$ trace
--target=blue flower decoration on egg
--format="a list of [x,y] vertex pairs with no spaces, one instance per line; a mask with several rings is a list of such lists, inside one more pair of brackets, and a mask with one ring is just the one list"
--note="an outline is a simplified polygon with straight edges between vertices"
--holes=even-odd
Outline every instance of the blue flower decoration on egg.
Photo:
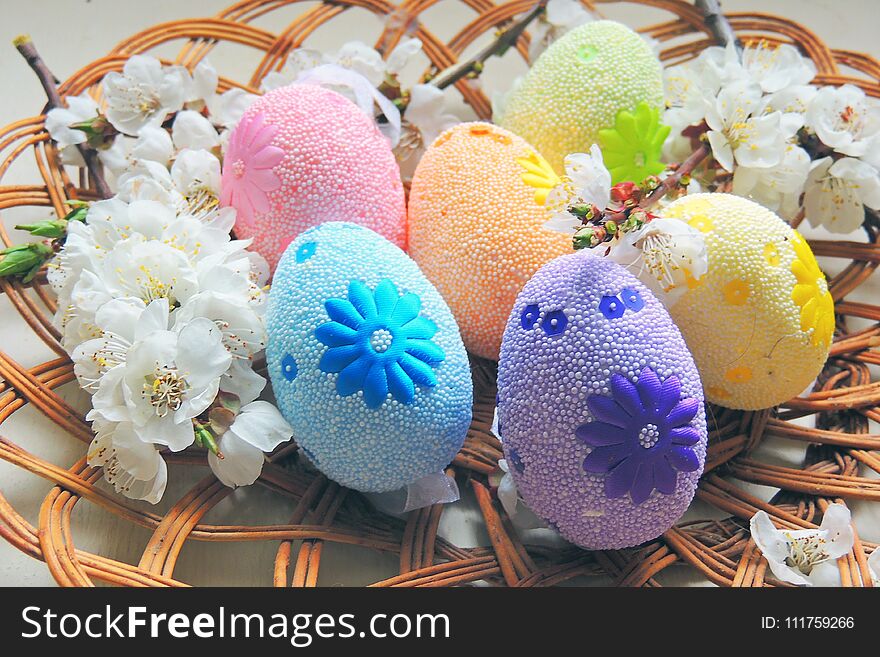
[[282,370],[282,374],[286,380],[293,381],[296,377],[298,373],[298,367],[295,358],[290,354],[286,354],[281,361]]
[[637,312],[641,310],[644,307],[645,303],[640,294],[637,290],[630,288],[624,288],[621,292],[620,297],[627,308],[632,311]]
[[308,242],[301,245],[296,251],[295,258],[297,263],[302,263],[308,260],[315,254],[317,246],[317,242]]
[[416,384],[428,387],[437,386],[437,380],[433,369],[446,359],[444,351],[431,340],[437,331],[436,324],[420,315],[421,303],[419,296],[411,292],[401,295],[392,281],[383,278],[372,292],[363,282],[355,280],[349,283],[347,299],[333,298],[326,300],[325,308],[330,320],[316,328],[315,337],[328,348],[319,362],[319,370],[328,373],[337,373],[336,390],[342,396],[350,396],[362,390],[365,403],[371,409],[378,408],[386,401],[388,394],[403,404],[413,404]]
[[625,306],[617,296],[607,295],[602,297],[599,306],[600,310],[606,319],[617,319],[623,316],[625,310]]

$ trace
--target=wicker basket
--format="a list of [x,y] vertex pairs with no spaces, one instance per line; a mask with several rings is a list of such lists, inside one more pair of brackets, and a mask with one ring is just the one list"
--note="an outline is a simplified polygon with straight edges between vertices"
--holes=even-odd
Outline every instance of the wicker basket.
[[[789,528],[811,528],[830,502],[880,501],[880,480],[859,475],[866,467],[880,474],[880,436],[869,434],[869,420],[880,420],[880,381],[872,381],[871,366],[880,364],[880,306],[846,300],[880,265],[878,226],[866,223],[866,242],[812,241],[813,251],[840,272],[829,282],[837,307],[839,331],[816,392],[768,411],[747,412],[710,408],[710,440],[705,472],[696,496],[713,519],[682,523],[646,545],[631,550],[590,552],[571,547],[551,549],[522,543],[492,493],[488,478],[500,455],[500,445],[490,432],[495,394],[495,364],[474,360],[475,418],[466,442],[450,469],[475,496],[492,546],[463,549],[437,535],[443,506],[414,510],[404,521],[377,513],[361,496],[298,466],[294,444],[273,454],[258,482],[290,516],[286,525],[207,525],[204,517],[232,492],[208,474],[160,515],[97,486],[102,472],[86,465],[85,452],[92,435],[81,414],[58,394],[58,388],[75,380],[51,320],[55,302],[43,276],[27,286],[0,278],[0,287],[28,327],[58,357],[27,369],[0,351],[0,423],[29,404],[80,444],[81,458],[71,466],[53,464],[0,436],[0,458],[54,483],[41,505],[37,526],[31,525],[0,493],[0,534],[21,551],[45,562],[55,581],[64,586],[88,586],[97,581],[136,586],[186,586],[175,578],[175,566],[187,541],[238,542],[260,541],[275,548],[274,564],[264,563],[276,586],[316,586],[324,547],[334,543],[399,555],[399,574],[374,584],[378,586],[445,586],[480,581],[501,585],[549,586],[584,575],[603,574],[621,586],[656,586],[659,572],[682,562],[708,581],[727,586],[765,586],[781,584],[767,576],[766,563],[748,536],[748,519],[760,508]],[[250,25],[256,19],[294,4],[297,0],[245,0],[210,18],[165,23],[124,40],[108,55],[83,67],[59,87],[63,96],[96,87],[106,72],[120,69],[128,56],[183,39],[175,61],[192,68],[220,42],[235,42],[263,56],[250,78],[242,83],[221,77],[221,87],[241,86],[252,90],[318,27],[349,11],[371,11],[385,22],[377,47],[387,53],[405,33],[418,36],[437,71],[451,66],[471,43],[533,7],[533,0],[515,0],[497,5],[490,0],[462,0],[476,15],[445,43],[418,20],[437,0],[408,0],[398,7],[385,0],[334,0],[282,15],[296,18],[275,33]],[[85,173],[73,181],[61,166],[39,115],[0,129],[0,177],[20,157],[34,157],[42,180],[26,185],[0,185],[0,209],[29,207],[62,215],[66,198],[95,198]],[[788,20],[764,14],[732,14],[729,21],[742,38],[795,43],[818,66],[817,84],[853,83],[880,97],[880,64],[867,54],[828,49],[814,33]],[[152,533],[140,559],[135,565],[78,548],[72,540],[73,511],[84,500]],[[686,60],[713,42],[699,9],[681,0],[643,0],[643,4],[668,13],[667,20],[643,30],[663,44],[662,58],[668,65]],[[844,586],[871,584],[865,557],[877,546],[856,538],[853,551],[838,562]],[[766,437],[782,438],[801,448],[803,460],[799,469],[762,461],[755,449]],[[480,118],[490,117],[490,102],[478,86],[461,79],[455,88]],[[745,491],[743,482],[779,489],[768,503]],[[168,462],[204,465],[203,453],[167,454]],[[528,42],[525,36],[517,43],[518,54],[525,58]],[[0,224],[0,238],[8,245],[11,238]]]

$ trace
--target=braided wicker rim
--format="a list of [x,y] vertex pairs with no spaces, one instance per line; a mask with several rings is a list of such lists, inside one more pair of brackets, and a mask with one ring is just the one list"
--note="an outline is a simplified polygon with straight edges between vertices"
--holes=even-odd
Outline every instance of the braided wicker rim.
[[[258,483],[280,497],[278,504],[294,508],[287,525],[235,526],[204,524],[202,518],[232,491],[209,474],[162,515],[141,511],[141,507],[96,485],[102,472],[87,465],[85,455],[71,467],[54,465],[0,436],[0,458],[56,484],[42,502],[37,527],[28,523],[0,493],[0,535],[23,552],[45,562],[55,580],[62,586],[92,586],[95,580],[131,586],[187,586],[173,576],[175,565],[186,541],[278,541],[273,574],[275,586],[316,586],[324,544],[341,543],[399,554],[399,574],[374,586],[449,586],[482,580],[497,585],[550,586],[582,575],[605,574],[620,586],[658,586],[654,576],[675,563],[685,563],[714,584],[732,586],[777,586],[747,531],[748,519],[761,508],[784,528],[812,528],[830,502],[880,501],[880,481],[859,475],[860,466],[880,473],[880,436],[869,434],[869,420],[880,421],[880,381],[872,381],[869,365],[880,365],[880,306],[846,300],[880,265],[879,226],[865,224],[866,242],[810,241],[816,255],[842,260],[841,272],[829,282],[838,315],[838,333],[815,393],[767,411],[747,412],[711,407],[708,461],[696,497],[721,511],[725,519],[682,523],[652,542],[630,550],[588,552],[574,547],[557,550],[522,544],[490,489],[488,478],[502,452],[490,429],[495,397],[495,364],[473,360],[475,391],[474,420],[465,444],[447,473],[474,490],[492,547],[460,548],[437,535],[443,505],[412,511],[404,521],[377,513],[363,497],[297,465],[295,444],[287,445],[272,455]],[[93,91],[107,72],[121,69],[127,57],[172,41],[185,41],[174,61],[192,68],[221,41],[235,42],[264,53],[261,62],[245,84],[221,77],[220,88],[241,87],[255,92],[263,76],[282,65],[288,53],[322,25],[354,7],[369,10],[386,21],[376,46],[386,54],[407,33],[423,40],[424,51],[437,71],[451,66],[473,41],[532,8],[532,0],[515,0],[496,5],[490,0],[461,0],[477,15],[445,44],[418,20],[438,0],[408,0],[399,7],[383,0],[335,0],[306,9],[276,35],[249,23],[298,0],[243,0],[212,18],[170,22],[153,27],[124,40],[106,56],[88,64],[60,85],[61,96]],[[86,447],[93,436],[83,417],[54,391],[75,378],[51,319],[56,305],[43,275],[30,286],[0,278],[0,288],[29,327],[59,357],[28,369],[0,351],[0,424],[29,403]],[[0,185],[0,209],[28,206],[47,208],[62,216],[67,198],[96,198],[84,172],[72,181],[60,163],[39,115],[0,129],[0,179],[19,156],[33,155],[42,180],[32,185]],[[742,39],[795,44],[818,66],[817,84],[856,84],[873,96],[880,96],[880,63],[868,54],[829,49],[813,32],[789,20],[765,14],[729,14],[730,23]],[[72,541],[71,516],[76,503],[83,499],[153,533],[136,566],[77,548]],[[642,30],[663,44],[662,59],[668,66],[691,58],[713,43],[699,10],[682,0],[642,0],[642,4],[670,13],[668,20]],[[761,462],[752,452],[765,436],[808,443],[801,469]],[[858,539],[851,553],[837,561],[844,586],[871,585],[866,557],[877,545]],[[490,102],[477,86],[463,79],[455,87],[480,118],[490,118]],[[769,486],[780,490],[768,503],[745,492],[740,482]],[[169,462],[204,465],[203,454],[189,451],[165,456]],[[515,49],[525,59],[529,38],[524,35]],[[815,430],[792,422],[813,415]],[[11,238],[0,223],[0,237],[7,246]],[[855,322],[869,327],[850,330]]]

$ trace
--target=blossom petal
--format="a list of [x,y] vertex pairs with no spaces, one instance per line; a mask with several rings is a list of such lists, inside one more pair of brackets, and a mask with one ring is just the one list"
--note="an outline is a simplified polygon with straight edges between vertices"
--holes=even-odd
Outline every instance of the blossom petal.
[[345,345],[347,346],[332,347],[327,350],[322,357],[319,363],[319,368],[322,372],[331,373],[336,373],[341,372],[356,360],[362,353],[362,348],[358,345]]
[[624,459],[629,455],[629,448],[624,445],[608,445],[594,448],[583,461],[583,469],[587,472],[599,474],[606,473],[613,469]]
[[156,416],[143,426],[135,426],[135,430],[142,441],[166,446],[173,452],[181,451],[193,444],[195,437],[192,422],[187,419],[177,423],[174,415],[170,413],[164,416]]
[[666,419],[668,426],[672,427],[681,426],[686,424],[693,420],[699,409],[699,403],[696,399],[690,398],[686,398],[678,403],[669,414]]
[[445,360],[446,356],[444,352],[439,346],[428,340],[416,340],[408,339],[406,345],[406,352],[426,363],[433,365],[439,364]]
[[677,481],[677,472],[669,463],[665,458],[654,460],[653,469],[654,484],[658,491],[667,495],[671,495],[675,493]]
[[820,529],[827,532],[825,548],[830,559],[837,559],[849,553],[854,543],[854,536],[851,524],[851,511],[842,504],[830,504],[825,511]]
[[178,368],[196,394],[203,388],[210,387],[219,381],[219,377],[227,370],[232,359],[230,354],[223,344],[221,331],[213,321],[203,317],[198,317],[191,320],[179,331],[176,360]]
[[371,363],[369,359],[361,357],[355,360],[348,365],[340,372],[336,382],[336,388],[338,393],[343,396],[349,396],[354,394],[363,388],[364,381],[369,371]]
[[650,496],[654,489],[654,467],[652,463],[648,461],[643,461],[639,466],[637,473],[630,491],[632,503],[638,506],[647,500]]
[[388,382],[384,364],[380,362],[374,362],[370,368],[365,378],[363,388],[365,404],[372,409],[378,408],[386,400],[388,393]]
[[161,458],[155,446],[151,443],[142,441],[138,436],[130,423],[123,422],[118,424],[112,435],[112,445],[119,463],[125,470],[138,480],[151,480],[158,474]]
[[655,372],[651,369],[646,367],[640,373],[636,386],[642,406],[646,412],[650,413],[656,410],[659,402],[662,389],[661,383]]
[[623,496],[630,491],[639,468],[638,462],[634,459],[628,458],[621,462],[606,476],[604,489],[606,496],[610,498],[618,498]]
[[358,312],[354,305],[343,299],[332,298],[325,301],[325,308],[331,320],[341,323],[353,329],[357,329],[364,319]]
[[698,470],[700,466],[698,458],[692,449],[682,446],[674,446],[667,452],[666,457],[672,467],[681,472],[692,472]]
[[405,404],[409,404],[413,402],[415,394],[415,387],[412,380],[401,367],[397,362],[393,362],[386,367],[386,373],[389,390],[395,399],[400,402]]
[[415,357],[405,353],[398,361],[403,370],[409,375],[414,382],[428,386],[435,386],[437,382],[435,375],[431,367]]
[[336,347],[348,345],[352,345],[355,341],[357,337],[357,331],[350,327],[338,322],[328,322],[318,327],[315,331],[315,336],[320,342],[329,347]]
[[232,487],[250,485],[254,483],[261,473],[265,458],[263,452],[258,448],[248,443],[233,433],[227,431],[221,439],[219,446],[224,458],[220,459],[210,451],[208,455],[208,461],[211,469],[220,481],[227,486]]
[[612,374],[610,383],[614,399],[625,411],[630,416],[638,416],[644,413],[637,388],[623,376],[619,374]]
[[685,426],[681,427],[677,427],[670,430],[669,435],[671,442],[676,445],[691,446],[697,444],[700,440],[700,435],[697,429],[691,426]]
[[627,415],[621,406],[614,401],[613,399],[599,395],[591,395],[587,400],[588,408],[595,419],[622,428],[626,427],[627,423]]
[[374,296],[378,317],[390,317],[398,301],[399,297],[397,289],[393,282],[388,279],[383,279],[378,284],[374,292]]
[[232,433],[242,440],[266,453],[270,453],[279,445],[291,439],[293,430],[275,406],[269,402],[258,400],[245,405],[241,409],[227,433]]
[[436,324],[432,321],[424,317],[418,317],[404,325],[403,330],[405,336],[412,339],[429,340],[436,334],[437,329]]
[[416,318],[419,314],[421,307],[421,302],[418,295],[410,293],[406,293],[399,298],[391,315],[390,320],[404,325]]
[[626,438],[626,433],[618,426],[604,422],[594,421],[581,425],[576,429],[575,434],[578,439],[593,447],[616,445],[624,442]]
[[750,533],[758,548],[767,560],[771,570],[776,577],[783,581],[800,585],[810,585],[809,580],[798,570],[784,563],[789,555],[789,545],[782,532],[774,526],[769,516],[765,511],[761,510],[752,517],[750,523]]
[[358,280],[354,280],[349,284],[348,293],[348,297],[349,301],[353,307],[360,315],[362,319],[370,319],[376,316],[376,306],[373,297],[372,291],[362,282]]

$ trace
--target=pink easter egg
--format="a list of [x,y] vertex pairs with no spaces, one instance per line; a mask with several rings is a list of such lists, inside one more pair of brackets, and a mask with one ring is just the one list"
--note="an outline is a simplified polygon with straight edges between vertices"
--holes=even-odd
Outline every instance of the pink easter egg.
[[305,230],[328,221],[346,221],[362,225],[378,233],[401,248],[405,247],[406,227],[405,198],[398,165],[387,140],[379,131],[374,121],[342,95],[316,85],[298,84],[273,90],[254,102],[231,133],[224,159],[221,188],[221,205],[235,207],[237,214],[235,233],[238,238],[253,238],[252,248],[266,258],[272,271],[289,243]]

